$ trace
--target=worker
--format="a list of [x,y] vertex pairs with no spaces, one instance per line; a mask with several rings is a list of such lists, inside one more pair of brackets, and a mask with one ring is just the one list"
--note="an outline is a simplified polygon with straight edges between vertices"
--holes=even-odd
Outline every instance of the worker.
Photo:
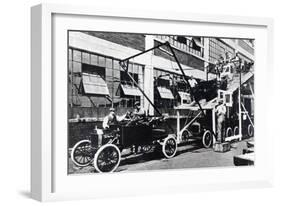
[[189,80],[188,80],[190,87],[190,92],[192,100],[195,100],[195,96],[198,83],[197,82],[193,77],[192,75],[191,75]]
[[192,89],[196,87],[198,84],[196,80],[194,79],[192,75],[191,74],[189,81],[188,79],[189,84]]
[[112,124],[117,124],[118,120],[117,122],[117,117],[115,113],[115,109],[114,108],[110,108],[109,110],[109,114],[103,119],[103,125],[102,123],[103,129],[108,129],[111,123]]
[[[140,106],[140,102],[138,101],[136,101],[134,105],[133,118],[132,122],[136,122],[140,123],[143,119],[144,121],[145,116],[145,112],[144,108],[143,108]],[[137,154],[139,150],[140,145],[136,144],[132,146],[131,151],[135,154]]]
[[226,112],[226,108],[225,103],[221,100],[220,100],[218,105],[215,111],[217,115],[217,140],[220,144],[223,140],[223,133],[224,127],[223,129],[225,118]]
[[134,110],[133,115],[137,116],[141,118],[143,118],[145,116],[145,112],[144,107],[143,109],[140,105],[140,102],[136,101],[134,105]]

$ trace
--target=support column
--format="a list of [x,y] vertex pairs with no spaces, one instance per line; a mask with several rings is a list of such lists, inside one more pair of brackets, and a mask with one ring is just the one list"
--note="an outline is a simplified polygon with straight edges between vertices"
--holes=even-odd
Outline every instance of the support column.
[[206,76],[206,81],[208,81],[208,74],[209,58],[209,52],[210,54],[209,45],[209,38],[204,38],[204,56],[203,54],[204,62],[204,68],[206,69],[204,69]]
[[[242,119],[241,104],[241,84],[240,84],[238,92],[239,92],[238,95],[239,112],[239,139],[241,142],[242,136]],[[241,77],[241,73],[238,75],[240,75],[240,79]],[[241,81],[241,79],[239,80]]]
[[177,138],[177,143],[179,143],[183,140],[181,139],[180,138],[180,112],[181,111],[177,110],[177,136],[176,140]]
[[[216,129],[216,117],[215,108],[213,108],[212,111],[212,127],[215,134],[217,130]],[[213,138],[213,144],[217,143],[216,142],[216,138],[214,136]]]
[[[153,50],[151,51],[146,53],[145,56],[146,60],[147,59],[146,63],[147,62],[151,63],[149,65],[145,65],[144,70],[144,91],[145,93],[154,104],[154,87],[153,68]],[[146,35],[145,40],[145,50],[149,49],[153,47],[154,47],[154,40],[153,36],[149,35]],[[154,115],[154,110],[146,98],[144,98],[144,108],[146,111],[150,111],[147,113],[150,115]]]

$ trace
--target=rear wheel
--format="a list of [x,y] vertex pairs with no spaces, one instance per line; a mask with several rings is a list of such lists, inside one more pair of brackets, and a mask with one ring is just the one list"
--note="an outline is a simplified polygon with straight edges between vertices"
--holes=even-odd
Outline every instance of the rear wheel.
[[213,141],[211,132],[208,130],[206,130],[203,135],[202,139],[202,143],[205,148],[209,148],[213,145],[212,144]]
[[106,144],[99,148],[94,157],[94,166],[97,171],[101,173],[106,172],[114,172],[119,165],[121,158],[121,154],[119,149],[116,145],[110,144]]
[[182,133],[182,134],[181,138],[183,142],[184,142],[188,141],[189,137],[189,135],[188,130],[184,130]]
[[237,135],[239,135],[239,130],[238,126],[235,126],[234,129],[234,133],[235,137]]
[[230,137],[233,136],[233,132],[231,127],[228,127],[226,131],[226,137]]
[[162,145],[162,152],[165,157],[169,159],[170,158],[174,157],[177,151],[177,144],[176,139],[172,136],[168,136],[164,141]]
[[75,165],[82,167],[88,166],[90,163],[92,159],[91,148],[91,141],[89,140],[82,140],[75,144],[73,148],[72,149],[71,154],[71,158]]

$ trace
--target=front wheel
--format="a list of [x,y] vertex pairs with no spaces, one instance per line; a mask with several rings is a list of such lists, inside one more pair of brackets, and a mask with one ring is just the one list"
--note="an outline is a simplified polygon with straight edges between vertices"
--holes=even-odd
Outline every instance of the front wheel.
[[164,156],[168,159],[174,157],[177,151],[177,144],[176,139],[172,136],[168,136],[164,141],[162,145],[162,152]]
[[248,126],[248,136],[251,137],[254,135],[254,129],[252,125],[250,123]]
[[121,154],[119,149],[116,145],[110,144],[106,144],[99,148],[94,157],[94,166],[96,170],[100,173],[107,172],[113,172],[116,170],[119,165],[121,158]]
[[212,144],[213,141],[211,132],[208,130],[206,130],[203,135],[202,139],[202,143],[205,148],[209,148],[213,145]]
[[91,148],[91,141],[89,140],[82,140],[75,144],[73,148],[72,147],[71,155],[71,159],[74,163],[76,165],[80,167],[85,167],[89,165],[92,159]]

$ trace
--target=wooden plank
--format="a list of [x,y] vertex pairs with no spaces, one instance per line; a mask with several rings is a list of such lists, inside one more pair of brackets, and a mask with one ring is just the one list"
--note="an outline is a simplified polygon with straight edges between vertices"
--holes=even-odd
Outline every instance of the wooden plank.
[[243,166],[254,165],[254,156],[255,158],[254,152],[245,154],[241,155],[238,155],[233,157],[234,165],[237,166]]

